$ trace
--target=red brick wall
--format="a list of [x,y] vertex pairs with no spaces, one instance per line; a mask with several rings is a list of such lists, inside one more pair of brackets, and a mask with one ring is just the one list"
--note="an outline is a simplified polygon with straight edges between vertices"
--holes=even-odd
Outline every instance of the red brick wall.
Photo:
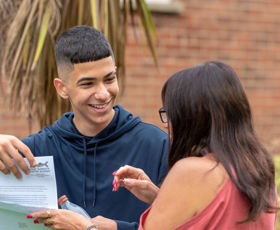
[[38,130],[38,126],[34,121],[33,128],[29,128],[29,127],[28,123],[26,118],[25,120],[24,113],[21,111],[15,111],[11,109],[8,102],[7,91],[6,92],[7,86],[7,82],[5,81],[0,87],[0,134],[9,134],[14,135],[20,138],[26,137],[28,135],[33,131],[33,132]]
[[[131,30],[129,36],[129,43],[127,49],[127,67],[126,86],[124,95],[119,97],[119,102],[136,115],[140,115],[144,121],[160,126],[157,110],[161,106],[160,91],[165,80],[173,73],[181,69],[212,59],[219,59],[231,65],[237,72],[245,88],[251,104],[257,133],[261,138],[266,146],[274,153],[280,153],[280,104],[280,19],[279,15],[280,9],[280,2],[276,0],[181,0],[183,11],[179,14],[164,14],[154,13],[153,17],[159,39],[157,46],[159,61],[159,72],[155,69],[151,56],[147,48],[143,48],[141,34],[136,41]],[[29,132],[28,127],[24,119],[15,117],[6,104],[6,100],[1,94],[0,103],[0,132],[14,134],[20,137],[24,136]]]
[[128,109],[141,116],[145,120],[160,126],[157,110],[160,106],[160,89],[165,79],[173,73],[183,68],[198,64],[210,59],[219,59],[231,65],[239,75],[248,95],[252,109],[257,133],[269,149],[275,153],[280,153],[280,19],[279,15],[280,9],[280,2],[275,0],[241,0],[237,1],[223,0],[180,0],[184,10],[180,15],[154,14],[153,17],[159,39],[157,48],[160,70],[158,74],[152,65],[150,55],[131,38],[129,45],[127,63],[128,67],[127,86],[125,96],[121,101]]

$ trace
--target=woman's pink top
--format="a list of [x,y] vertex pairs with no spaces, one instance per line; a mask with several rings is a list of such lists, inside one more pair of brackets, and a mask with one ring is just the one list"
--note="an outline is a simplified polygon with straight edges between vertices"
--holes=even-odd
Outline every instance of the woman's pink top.
[[[273,230],[275,225],[276,217],[276,213],[262,213],[260,217],[256,221],[252,221],[241,224],[237,224],[236,222],[244,220],[247,217],[249,204],[247,199],[237,188],[230,178],[229,178],[213,200],[199,213],[190,219],[180,226],[178,226],[175,230],[232,230]],[[151,207],[141,215],[140,222],[138,230],[142,230],[147,216],[151,208]]]

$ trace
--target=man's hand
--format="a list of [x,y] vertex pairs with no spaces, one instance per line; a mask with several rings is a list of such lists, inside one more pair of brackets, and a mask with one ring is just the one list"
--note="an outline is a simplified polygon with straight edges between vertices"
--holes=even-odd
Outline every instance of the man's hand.
[[36,165],[36,163],[33,155],[28,147],[21,141],[17,138],[13,136],[7,135],[0,135],[0,171],[5,174],[10,174],[10,170],[17,178],[21,178],[22,176],[18,168],[19,167],[25,174],[29,174],[30,171],[26,163],[21,155],[18,151],[20,151],[27,159],[30,164],[31,167]]
[[106,218],[102,216],[96,216],[96,217],[91,219],[90,221],[99,229],[97,230],[117,230],[117,225],[116,221],[115,221],[111,219]]

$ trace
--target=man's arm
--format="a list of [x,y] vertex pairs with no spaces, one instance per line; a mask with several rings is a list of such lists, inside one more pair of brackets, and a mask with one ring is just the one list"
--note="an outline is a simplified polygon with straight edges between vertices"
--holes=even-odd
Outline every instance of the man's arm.
[[[1,135],[0,133],[0,171],[5,174],[9,174],[11,172],[18,178],[19,178],[23,177],[19,170],[19,167],[25,174],[29,174],[30,171],[28,167],[22,156],[26,157],[31,167],[36,165],[36,163],[33,155],[30,150],[24,143],[14,136],[8,135]],[[23,156],[19,153],[19,150],[23,155]]]

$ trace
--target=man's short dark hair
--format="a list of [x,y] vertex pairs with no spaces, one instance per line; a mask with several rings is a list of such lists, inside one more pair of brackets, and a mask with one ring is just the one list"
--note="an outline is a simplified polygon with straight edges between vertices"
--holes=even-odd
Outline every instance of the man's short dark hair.
[[64,65],[68,66],[68,67],[73,68],[73,64],[95,61],[111,56],[114,59],[112,49],[108,41],[102,33],[92,27],[82,25],[84,26],[75,26],[64,31],[59,37],[56,42],[55,51],[55,55],[57,66]]

